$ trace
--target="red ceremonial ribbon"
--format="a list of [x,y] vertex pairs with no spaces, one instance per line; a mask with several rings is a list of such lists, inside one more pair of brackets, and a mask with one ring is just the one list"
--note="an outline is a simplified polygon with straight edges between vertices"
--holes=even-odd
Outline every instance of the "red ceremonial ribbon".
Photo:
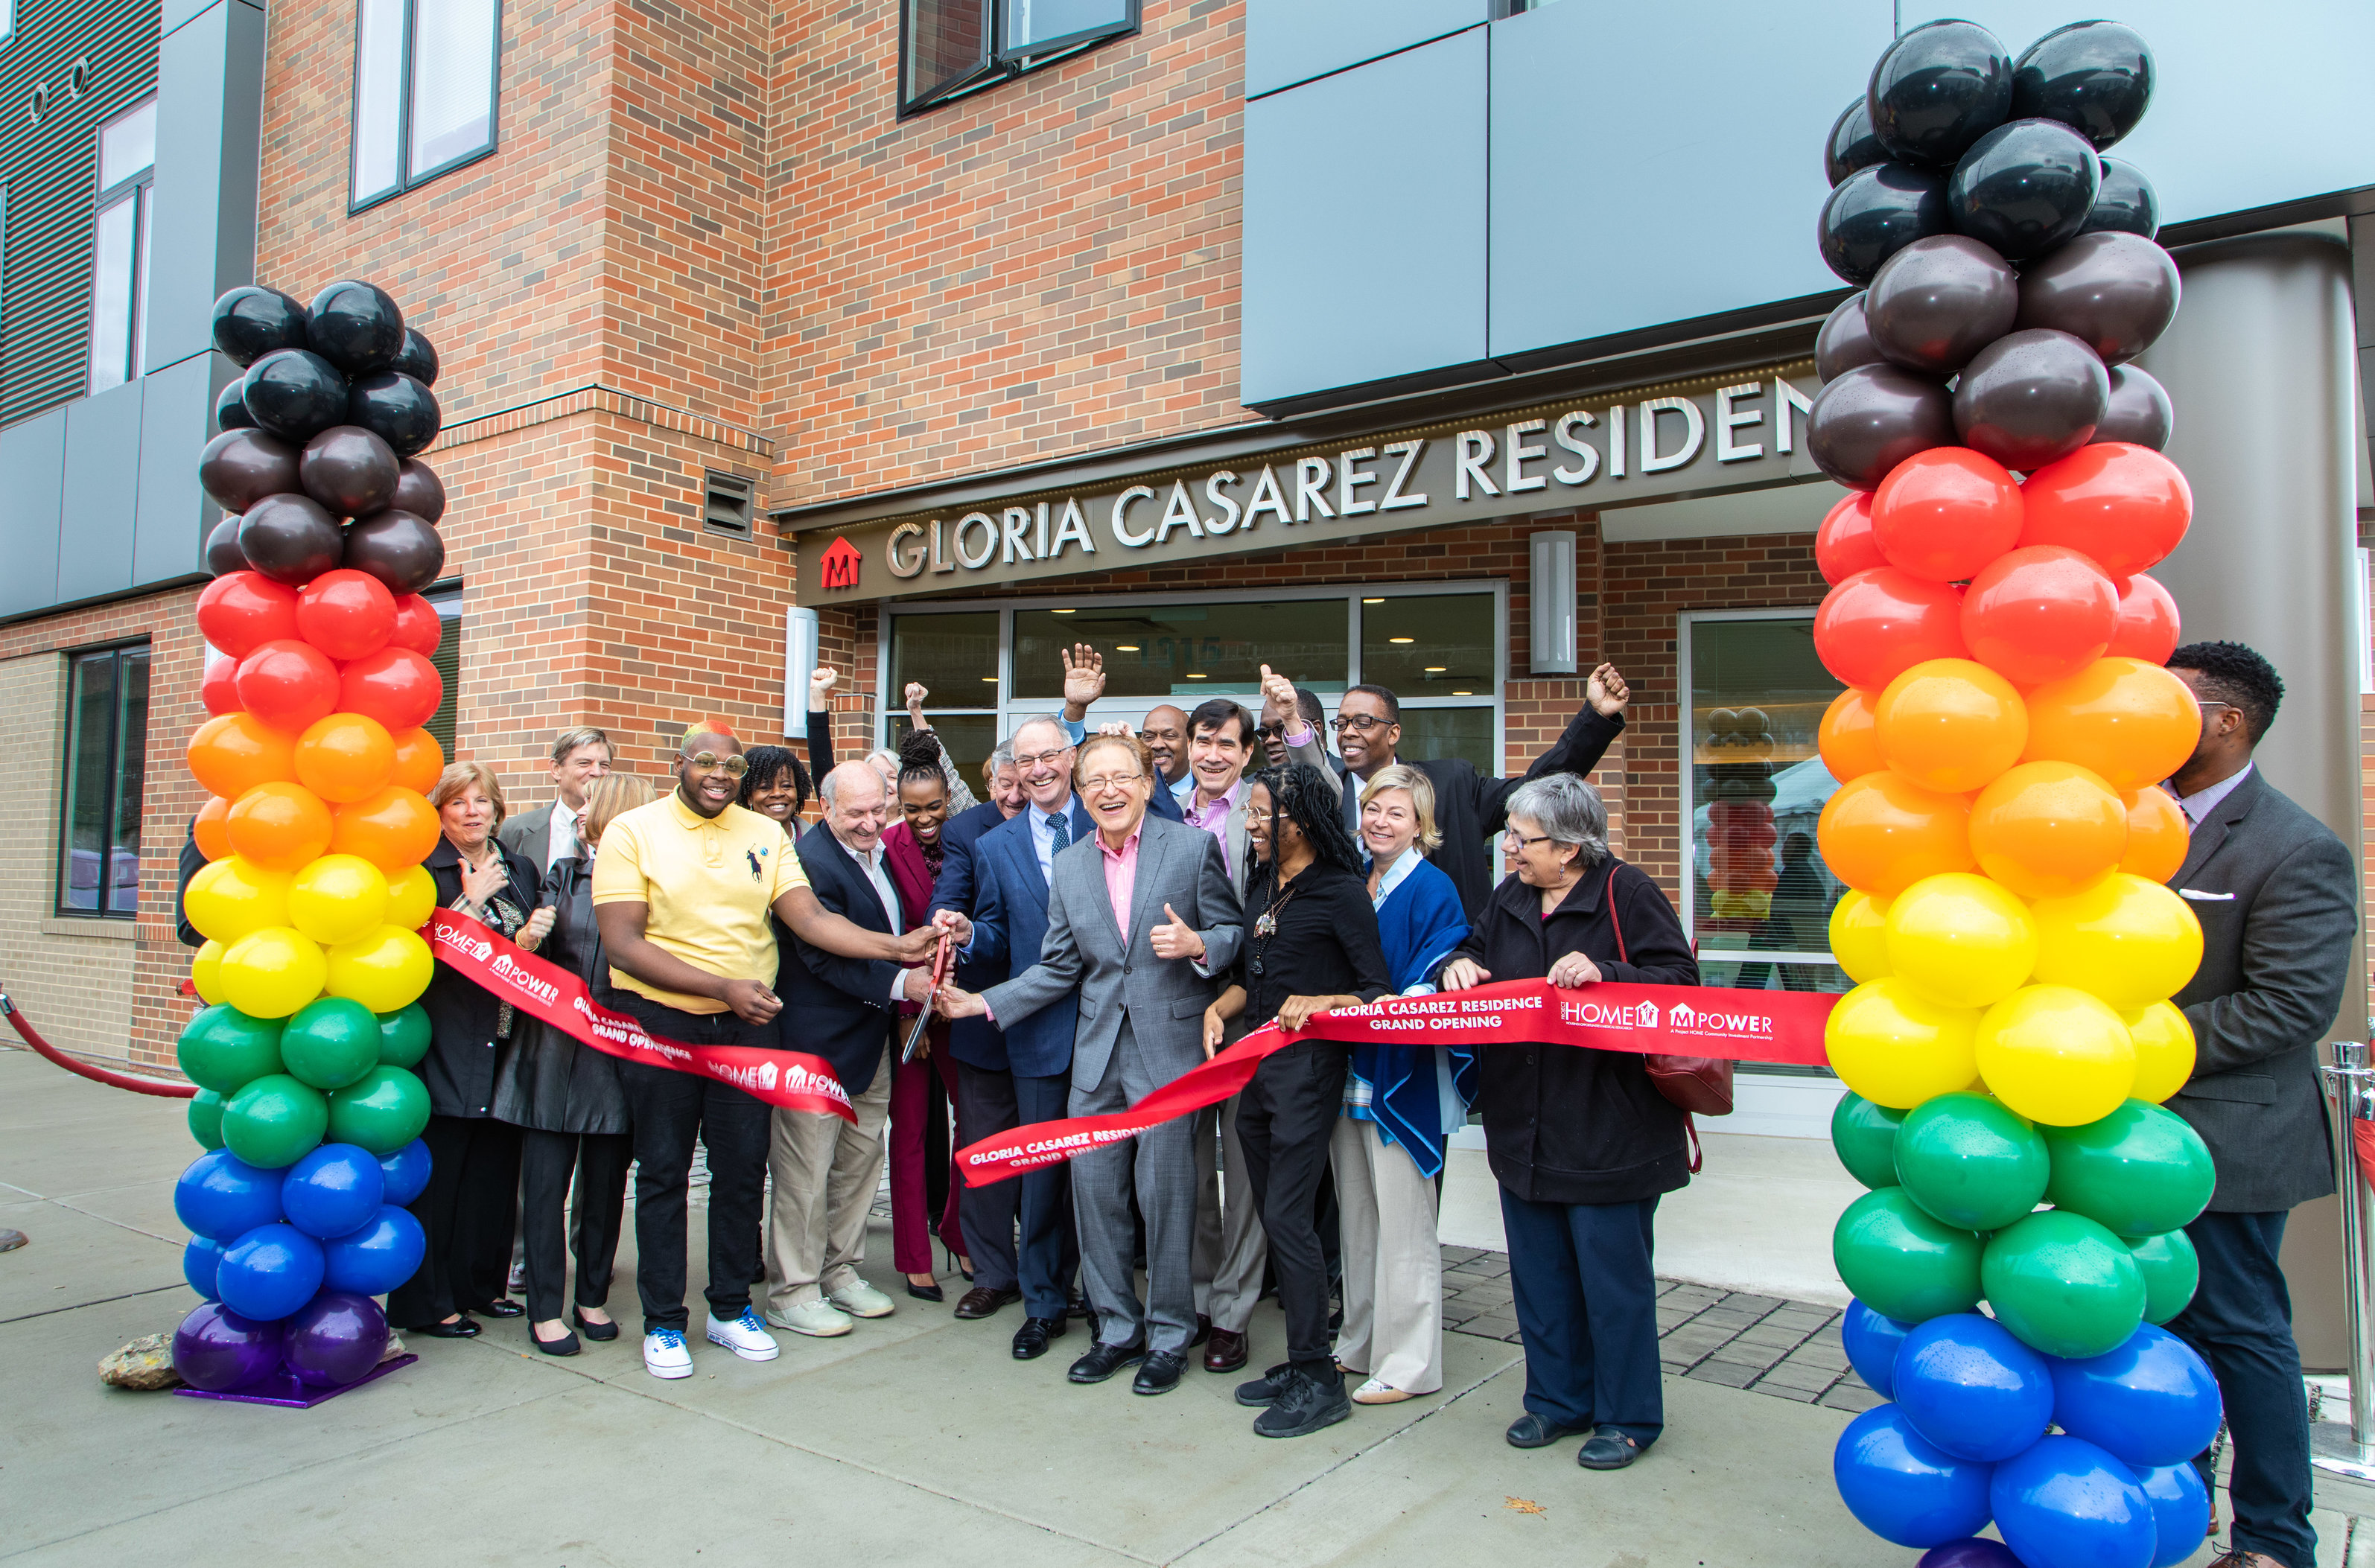
[[2375,1186],[2375,1124],[2354,1118],[2349,1122],[2353,1152],[2357,1170],[2364,1182]]
[[1301,1038],[1412,1045],[1535,1043],[1625,1052],[1825,1066],[1824,1028],[1837,996],[1825,993],[1693,987],[1603,982],[1572,991],[1554,988],[1543,980],[1525,980],[1434,996],[1387,998],[1365,1007],[1317,1015],[1293,1036],[1272,1022],[1152,1092],[1122,1113],[1034,1123],[965,1147],[955,1156],[967,1185],[993,1184],[1133,1137],[1150,1127],[1217,1103],[1244,1089],[1264,1058]]
[[648,1033],[632,1017],[598,1006],[581,978],[523,950],[498,932],[449,910],[438,908],[423,933],[439,961],[493,995],[588,1047],[621,1060],[715,1078],[773,1106],[857,1120],[849,1097],[829,1063],[816,1055],[782,1048],[689,1044]]

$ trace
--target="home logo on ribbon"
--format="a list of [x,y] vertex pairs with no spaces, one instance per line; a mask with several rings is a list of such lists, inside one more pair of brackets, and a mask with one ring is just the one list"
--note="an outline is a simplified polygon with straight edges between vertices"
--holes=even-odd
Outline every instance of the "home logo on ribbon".
[[[1660,1009],[1655,1002],[1647,1000],[1617,1004],[1591,998],[1576,999],[1562,996],[1559,1002],[1559,1020],[1564,1024],[1654,1031],[1660,1026]],[[1683,1009],[1678,1005],[1674,1011],[1677,1017]]]

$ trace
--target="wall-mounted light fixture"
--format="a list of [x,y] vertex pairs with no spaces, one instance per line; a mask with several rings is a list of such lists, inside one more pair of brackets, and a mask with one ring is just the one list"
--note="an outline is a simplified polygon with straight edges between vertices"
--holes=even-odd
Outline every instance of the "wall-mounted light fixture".
[[1577,534],[1570,530],[1548,530],[1530,535],[1530,673],[1537,675],[1571,675],[1577,673]]

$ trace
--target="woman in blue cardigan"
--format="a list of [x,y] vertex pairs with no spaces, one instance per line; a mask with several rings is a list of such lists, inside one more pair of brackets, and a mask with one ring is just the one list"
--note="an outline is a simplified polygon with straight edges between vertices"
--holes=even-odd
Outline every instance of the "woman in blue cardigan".
[[[1364,1404],[1388,1404],[1442,1387],[1441,1274],[1436,1180],[1444,1164],[1447,1135],[1464,1122],[1476,1072],[1473,1053],[1463,1049],[1399,1044],[1356,1045],[1330,1149],[1341,1214],[1343,1318],[1336,1352],[1343,1368],[1367,1379],[1351,1397]],[[1362,794],[1362,839],[1371,858],[1368,880],[1390,984],[1399,994],[1426,994],[1436,989],[1424,978],[1464,939],[1468,929],[1454,882],[1423,855],[1439,844],[1432,784],[1416,768],[1397,764],[1377,772]]]

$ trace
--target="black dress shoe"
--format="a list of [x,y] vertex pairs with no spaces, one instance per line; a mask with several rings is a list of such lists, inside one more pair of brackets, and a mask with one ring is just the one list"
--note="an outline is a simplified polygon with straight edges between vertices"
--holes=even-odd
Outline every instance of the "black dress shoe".
[[548,1340],[537,1335],[532,1327],[531,1338],[537,1350],[543,1354],[557,1357],[575,1356],[580,1353],[581,1346],[575,1332],[566,1332],[557,1340]]
[[906,1292],[911,1298],[932,1303],[939,1303],[945,1300],[944,1291],[937,1284],[920,1286],[910,1281],[905,1285]]
[[1155,1396],[1170,1392],[1177,1386],[1188,1366],[1186,1355],[1175,1352],[1155,1352],[1148,1354],[1132,1382],[1132,1393],[1143,1396]]
[[1642,1449],[1615,1427],[1602,1424],[1582,1445],[1577,1457],[1579,1467],[1599,1470],[1612,1470],[1625,1468],[1640,1456]]
[[507,1297],[465,1309],[479,1315],[499,1319],[512,1319],[525,1316],[526,1308],[521,1303]]
[[1013,1338],[1012,1351],[1014,1359],[1026,1361],[1039,1358],[1047,1352],[1053,1339],[1064,1336],[1068,1327],[1061,1316],[1054,1319],[1027,1317]]
[[1529,1449],[1545,1446],[1579,1432],[1584,1429],[1562,1426],[1529,1411],[1512,1422],[1506,1433],[1507,1442],[1512,1446]]
[[977,1320],[991,1316],[1005,1305],[1021,1301],[1021,1292],[1016,1290],[999,1290],[987,1287],[977,1286],[962,1296],[952,1315],[962,1320]]
[[1101,1383],[1108,1379],[1123,1367],[1139,1363],[1147,1358],[1145,1343],[1141,1340],[1128,1346],[1114,1346],[1100,1342],[1074,1362],[1068,1372],[1068,1378],[1072,1383],[1085,1385]]
[[619,1325],[614,1321],[597,1324],[590,1321],[584,1316],[582,1310],[573,1309],[573,1317],[576,1329],[584,1334],[586,1338],[599,1342],[617,1339],[620,1332]]
[[483,1326],[468,1315],[463,1315],[452,1323],[441,1322],[407,1327],[404,1332],[431,1338],[465,1338],[479,1336]]
[[1255,1408],[1266,1407],[1282,1396],[1294,1374],[1292,1362],[1278,1364],[1269,1369],[1261,1379],[1239,1385],[1235,1392],[1235,1401],[1241,1405]]

